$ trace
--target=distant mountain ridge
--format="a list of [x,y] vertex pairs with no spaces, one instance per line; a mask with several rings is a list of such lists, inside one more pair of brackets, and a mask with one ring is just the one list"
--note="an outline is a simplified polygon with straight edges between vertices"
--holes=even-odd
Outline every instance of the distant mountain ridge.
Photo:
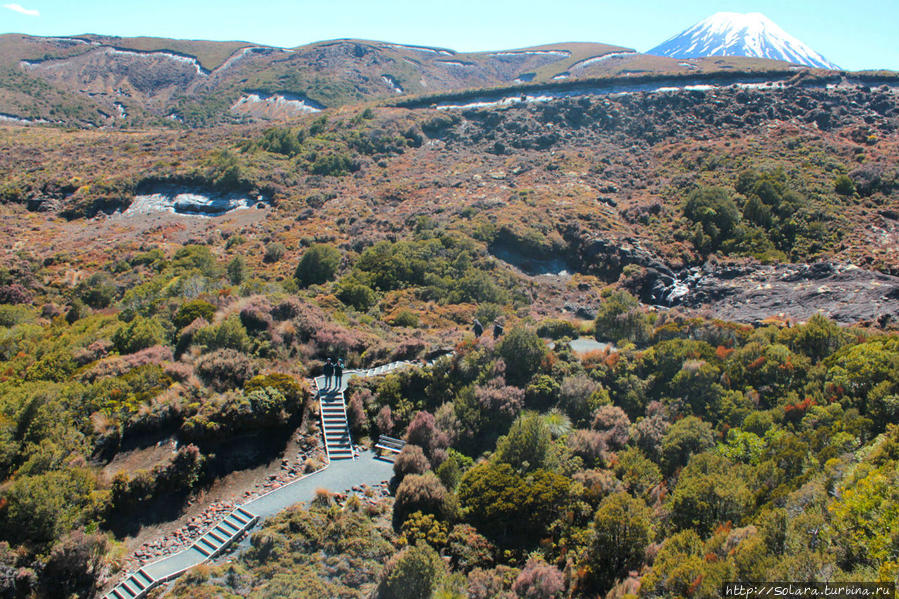
[[553,85],[621,77],[636,81],[645,76],[689,76],[716,73],[782,74],[790,69],[789,63],[760,58],[733,56],[684,59],[642,54],[624,47],[588,42],[568,42],[525,48],[465,53],[443,48],[354,39],[335,39],[288,49],[237,41],[223,42],[142,37],[128,38],[87,34],[69,37],[42,37],[4,33],[0,37],[0,124],[56,124],[80,127],[198,127],[263,120],[285,120],[306,113],[357,103],[525,85]]
[[765,58],[793,63],[815,68],[838,70],[838,66],[783,30],[775,23],[761,13],[750,13],[718,12],[648,51],[648,54],[684,59],[714,56],[737,56]]

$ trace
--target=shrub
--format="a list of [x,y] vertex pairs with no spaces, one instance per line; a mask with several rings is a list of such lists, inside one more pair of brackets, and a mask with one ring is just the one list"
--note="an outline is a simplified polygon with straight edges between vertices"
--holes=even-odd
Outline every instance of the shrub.
[[582,458],[586,466],[591,467],[605,459],[607,448],[605,436],[597,431],[581,429],[578,429],[569,435],[566,440],[569,448],[573,454]]
[[504,540],[531,546],[545,535],[550,524],[568,509],[571,480],[565,476],[543,470],[537,470],[526,475],[517,474],[509,464],[488,462],[474,466],[463,475],[458,492],[459,501],[466,510],[466,519],[490,538]]
[[63,537],[52,549],[46,561],[41,578],[41,585],[47,596],[64,597],[74,593],[80,596],[89,596],[93,593],[95,584],[99,576],[103,573],[104,559],[108,546],[107,537],[102,534],[86,534],[80,530],[76,530]]
[[474,568],[480,568],[489,567],[493,564],[496,547],[469,524],[458,524],[451,529],[447,539],[446,552],[450,559],[454,570],[469,571]]
[[217,276],[219,272],[215,258],[208,246],[191,244],[181,247],[175,254],[173,258],[172,264],[176,271],[185,272],[183,271],[197,270],[206,276],[213,277]]
[[526,412],[519,417],[509,430],[508,434],[498,439],[496,446],[495,457],[497,461],[509,464],[518,471],[531,471],[544,467],[552,444],[552,437],[550,429],[543,418],[536,413]]
[[33,296],[31,292],[22,285],[14,283],[10,285],[0,285],[0,304],[9,304],[13,305],[18,304],[28,304],[32,302]]
[[263,260],[266,263],[276,263],[283,257],[286,252],[286,248],[281,242],[272,242],[266,245]]
[[630,439],[630,429],[631,423],[626,413],[619,406],[606,405],[600,407],[596,412],[592,424],[593,429],[602,433],[609,448],[613,451],[624,447]]
[[199,317],[207,321],[211,321],[216,311],[216,307],[207,301],[199,299],[195,299],[187,302],[181,305],[173,317],[173,323],[179,331],[190,324]]
[[226,265],[226,273],[229,281],[234,285],[238,285],[245,281],[247,277],[248,270],[245,259],[241,256],[236,256]]
[[299,286],[305,288],[311,285],[324,283],[334,278],[340,264],[341,256],[339,250],[331,245],[321,244],[316,244],[309,247],[303,254],[296,268],[295,277]]
[[6,327],[11,328],[23,323],[33,320],[34,316],[32,311],[27,306],[0,305],[0,327]]
[[227,348],[239,351],[247,351],[250,346],[250,340],[246,330],[237,315],[232,315],[227,318],[217,325],[211,325],[198,330],[193,336],[193,342],[204,347],[208,350],[213,350]]
[[210,386],[219,391],[231,388],[240,387],[253,376],[255,370],[249,358],[243,353],[233,349],[222,349],[203,355],[198,361],[196,367],[197,374]]
[[449,440],[446,433],[437,429],[434,415],[426,411],[420,411],[415,414],[410,423],[407,429],[406,440],[410,443],[421,447],[429,458],[433,459],[434,451],[438,449],[445,449],[449,444]]
[[739,522],[753,496],[745,481],[743,470],[722,457],[708,453],[694,455],[679,475],[677,485],[670,498],[671,520],[679,529],[691,529],[704,536],[713,530],[718,524],[726,522]]
[[[97,364],[84,375],[85,380],[94,380],[110,376],[119,376],[146,365],[160,365],[173,359],[172,350],[168,347],[156,345],[124,356],[115,356],[105,359]],[[97,359],[95,356],[102,354],[105,347],[97,341],[87,348],[87,356]]]
[[852,178],[844,174],[840,174],[834,180],[834,190],[839,194],[845,196],[852,196],[855,192],[855,184]]
[[559,599],[563,596],[565,585],[564,575],[558,568],[538,559],[531,558],[514,582],[512,589],[521,599]]
[[694,416],[688,416],[677,421],[670,427],[662,439],[661,450],[662,463],[667,473],[671,474],[679,467],[685,465],[692,455],[706,450],[712,447],[714,443],[714,433],[711,425]]
[[378,431],[383,434],[389,434],[393,431],[395,424],[392,416],[392,412],[389,404],[381,407],[378,413],[377,413],[375,422]]
[[271,308],[267,299],[263,296],[258,296],[251,299],[240,311],[239,316],[241,323],[248,332],[252,334],[268,330],[271,326],[273,322],[272,318],[270,314]]
[[597,316],[595,322],[595,338],[600,341],[614,341],[627,340],[638,344],[647,342],[650,335],[650,328],[646,319],[640,310],[638,300],[625,290],[616,290],[606,296],[597,311]]
[[383,577],[377,591],[377,598],[382,599],[429,599],[432,595],[440,578],[445,574],[445,565],[437,552],[426,543],[420,543],[401,551],[389,560],[384,569]]
[[358,436],[362,436],[367,434],[369,430],[369,422],[365,407],[364,399],[365,395],[361,391],[357,391],[351,395],[347,404],[347,415],[350,427],[354,435]]
[[506,385],[502,377],[496,377],[483,386],[476,386],[474,390],[476,399],[482,410],[487,414],[508,421],[515,417],[522,410],[525,392],[520,388]]
[[454,510],[447,492],[437,477],[431,472],[427,472],[421,475],[411,474],[405,477],[397,488],[393,514],[394,527],[398,530],[410,513],[418,511],[436,516],[440,519],[449,519],[453,514]]
[[93,274],[89,278],[78,285],[75,290],[76,296],[89,306],[95,309],[100,309],[108,307],[115,298],[118,292],[116,286],[107,274],[101,272]]
[[257,390],[269,388],[277,390],[285,398],[287,409],[292,413],[300,408],[308,395],[308,389],[291,375],[283,373],[269,373],[255,376],[248,380],[244,387],[245,393],[249,394]]
[[540,322],[536,332],[540,337],[549,338],[556,340],[566,337],[574,338],[579,336],[579,330],[577,324],[571,321],[560,319],[547,319]]
[[285,321],[293,319],[299,316],[303,310],[303,304],[297,298],[289,297],[281,302],[273,308],[271,314],[274,319],[278,321]]
[[560,385],[552,376],[541,374],[533,378],[526,390],[525,397],[526,403],[530,408],[543,409],[555,403],[558,398],[560,389]]
[[505,335],[496,349],[505,362],[508,380],[513,384],[521,386],[527,382],[538,369],[546,353],[546,348],[544,343],[534,331],[521,327],[515,327]]
[[644,550],[652,539],[651,512],[642,499],[631,497],[627,492],[617,492],[604,498],[597,509],[593,523],[593,538],[587,557],[590,573],[588,577],[603,591],[607,590],[616,580],[627,574],[628,570],[637,569],[642,562]]
[[448,525],[444,522],[437,520],[432,514],[423,514],[420,512],[414,512],[405,520],[400,531],[408,544],[413,545],[421,542],[426,543],[435,548],[441,548],[447,543]]
[[737,206],[725,189],[718,187],[700,187],[690,193],[683,207],[683,212],[686,217],[697,225],[694,235],[694,244],[698,250],[707,253],[718,248],[723,241],[728,238],[740,219],[740,212]]
[[366,311],[374,305],[377,301],[377,296],[376,292],[366,285],[351,277],[345,277],[338,283],[338,287],[336,295],[341,302],[362,312]]
[[395,459],[393,468],[394,474],[394,485],[398,486],[407,475],[413,474],[420,475],[430,470],[430,464],[421,447],[410,443],[405,445]]
[[112,341],[118,351],[123,354],[130,354],[149,347],[162,344],[165,337],[165,332],[161,324],[153,318],[147,318],[138,315],[131,322],[121,325],[112,336]]
[[417,315],[411,311],[405,309],[400,311],[387,322],[393,326],[402,327],[417,328],[419,325],[419,319]]
[[74,527],[83,517],[83,510],[87,505],[95,484],[93,477],[88,471],[81,469],[65,469],[52,471],[32,476],[18,477],[5,492],[6,508],[0,515],[4,537],[16,542],[50,543]]
[[597,410],[607,397],[600,384],[583,373],[563,378],[559,391],[559,405],[577,426],[587,425],[592,414]]
[[76,297],[72,302],[68,310],[67,310],[65,318],[67,323],[72,324],[89,315],[90,311],[86,304]]

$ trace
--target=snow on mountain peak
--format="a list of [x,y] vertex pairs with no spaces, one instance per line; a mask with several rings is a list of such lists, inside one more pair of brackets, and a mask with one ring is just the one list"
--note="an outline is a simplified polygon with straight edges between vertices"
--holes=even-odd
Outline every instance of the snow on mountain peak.
[[782,29],[762,13],[748,13],[718,12],[650,50],[648,54],[667,56],[674,58],[692,58],[710,56],[744,56],[774,59],[812,67],[831,69],[840,68]]

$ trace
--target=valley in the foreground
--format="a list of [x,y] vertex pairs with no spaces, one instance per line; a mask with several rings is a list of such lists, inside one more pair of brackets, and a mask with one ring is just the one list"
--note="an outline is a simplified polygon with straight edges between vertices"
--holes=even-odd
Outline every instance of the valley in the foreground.
[[[391,106],[345,106],[276,125],[245,124],[209,129],[73,130],[39,126],[0,127],[0,208],[4,239],[0,292],[0,597],[96,596],[120,578],[142,544],[206,502],[235,499],[277,471],[283,458],[300,473],[323,466],[319,408],[308,381],[330,356],[357,368],[410,359],[423,365],[352,381],[345,395],[352,440],[367,446],[384,434],[408,441],[395,461],[389,496],[335,497],[321,491],[312,505],[291,509],[263,523],[231,558],[193,569],[151,597],[718,597],[724,581],[896,581],[899,571],[899,255],[899,114],[895,87],[812,83],[801,77],[774,85],[749,84],[571,93],[513,101],[474,92]],[[572,351],[569,341],[587,336],[607,344],[601,349]],[[487,330],[477,340],[471,328],[476,318]]]

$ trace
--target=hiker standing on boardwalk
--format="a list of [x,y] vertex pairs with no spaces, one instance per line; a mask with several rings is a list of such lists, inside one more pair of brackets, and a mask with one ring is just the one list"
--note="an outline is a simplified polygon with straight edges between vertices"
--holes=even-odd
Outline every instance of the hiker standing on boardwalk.
[[331,360],[330,356],[323,367],[323,371],[325,379],[325,390],[330,389],[332,375],[334,374],[335,367]]
[[339,391],[342,385],[343,361],[341,358],[334,367],[334,371],[336,382],[336,389]]
[[477,318],[474,319],[473,328],[474,333],[476,336],[477,339],[482,335],[484,330],[483,326]]

